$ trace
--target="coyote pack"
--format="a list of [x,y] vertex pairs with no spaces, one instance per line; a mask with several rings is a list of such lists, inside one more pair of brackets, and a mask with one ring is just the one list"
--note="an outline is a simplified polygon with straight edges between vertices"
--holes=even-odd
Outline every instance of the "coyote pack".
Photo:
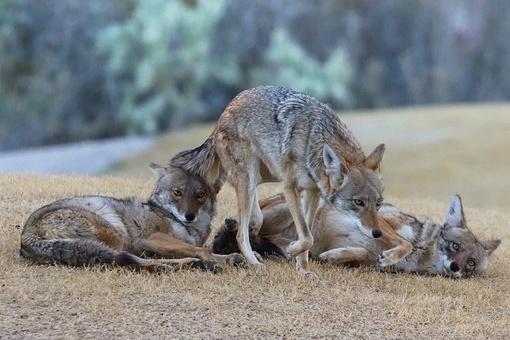
[[[235,263],[242,261],[239,255],[229,256],[214,255],[202,245],[211,231],[211,220],[215,214],[216,192],[199,178],[174,167],[151,164],[151,168],[157,177],[155,188],[147,203],[134,198],[123,199],[101,196],[89,196],[61,199],[40,208],[32,213],[24,225],[21,235],[20,255],[37,263],[46,264],[60,264],[78,266],[108,264],[156,271],[186,267],[199,267],[207,270],[218,271],[221,267],[216,260],[220,259]],[[157,256],[160,259],[147,259],[139,256]]]
[[[475,274],[480,275],[486,272],[491,254],[499,247],[500,240],[481,241],[468,229],[460,197],[454,196],[448,208],[444,224],[436,224],[428,219],[421,221],[389,204],[383,204],[378,212],[379,224],[383,233],[382,238],[370,239],[365,236],[358,221],[352,219],[348,214],[334,209],[329,205],[321,202],[313,230],[315,242],[310,251],[313,258],[337,264],[360,266],[376,266],[385,270],[460,277],[467,277]],[[288,206],[282,194],[260,201],[263,217],[263,224],[258,235],[251,238],[254,250],[264,257],[271,255],[285,257],[284,248],[297,236]],[[213,251],[219,253],[230,253],[238,250],[235,240],[237,221],[229,217],[224,223],[214,240]]]
[[263,268],[251,248],[249,233],[258,234],[262,224],[262,214],[258,204],[256,189],[257,185],[266,182],[283,182],[283,188],[297,234],[297,240],[290,243],[286,250],[291,256],[296,256],[296,266],[299,272],[315,277],[309,268],[308,251],[313,244],[313,237],[309,227],[313,224],[321,197],[330,206],[359,222],[364,233],[369,237],[381,237],[381,232],[377,216],[377,211],[382,202],[383,184],[380,171],[380,166],[385,149],[384,144],[379,145],[369,156],[365,156],[358,142],[330,107],[305,94],[299,93],[291,89],[277,86],[261,86],[244,91],[235,97],[222,114],[211,136],[200,147],[178,153],[171,159],[170,164],[202,178],[218,191],[226,180],[233,186],[237,196],[239,227],[236,237],[239,247],[246,260],[257,269]]

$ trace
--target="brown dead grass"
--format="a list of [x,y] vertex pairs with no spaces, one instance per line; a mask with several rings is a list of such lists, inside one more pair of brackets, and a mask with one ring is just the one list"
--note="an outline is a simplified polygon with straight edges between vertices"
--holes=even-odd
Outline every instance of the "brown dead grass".
[[[94,178],[0,174],[1,199],[0,236],[0,320],[0,339],[31,339],[54,338],[66,339],[109,338],[225,339],[268,338],[303,339],[318,338],[395,339],[504,339],[509,338],[510,272],[508,239],[510,231],[510,214],[491,210],[482,210],[466,205],[467,218],[473,230],[482,238],[500,237],[505,241],[496,252],[487,276],[463,280],[411,275],[382,273],[368,269],[349,269],[314,263],[313,267],[322,279],[317,282],[311,282],[295,273],[293,263],[267,262],[267,276],[252,276],[248,270],[228,268],[218,275],[198,271],[171,273],[164,275],[137,274],[120,269],[83,269],[54,266],[38,266],[27,263],[18,256],[20,227],[15,226],[23,223],[31,211],[57,198],[87,194],[100,194],[121,197],[136,195],[145,198],[149,195],[153,182],[149,175],[143,178],[108,177]],[[387,198],[405,211],[441,220],[447,205],[426,200],[401,199]],[[221,220],[235,212],[235,200],[232,190],[227,187],[220,192],[218,214],[214,222],[215,229]],[[261,196],[266,196],[278,190],[276,186],[261,186]]]

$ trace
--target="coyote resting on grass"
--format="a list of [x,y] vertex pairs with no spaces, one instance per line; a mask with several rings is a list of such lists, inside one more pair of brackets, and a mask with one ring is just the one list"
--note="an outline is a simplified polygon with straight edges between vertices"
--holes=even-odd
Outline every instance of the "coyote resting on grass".
[[[162,167],[151,163],[150,167],[157,177],[155,187],[148,202],[142,202],[135,198],[121,200],[112,197],[96,196],[77,197],[58,200],[37,210],[30,215],[22,230],[20,256],[42,264],[61,264],[75,266],[109,264],[153,271],[186,267],[198,267],[208,270],[217,271],[221,269],[216,260],[225,256],[215,256],[207,249],[202,247],[211,230],[211,221],[215,213],[216,192],[197,177],[186,173],[180,169],[172,167]],[[241,261],[238,255],[226,259],[234,263]],[[156,256],[163,259],[142,259],[142,255]]]
[[[297,256],[296,266],[299,272],[315,277],[309,268],[308,252],[314,241],[309,227],[313,224],[320,198],[362,225],[362,230],[370,237],[381,237],[377,216],[377,211],[382,201],[383,184],[380,172],[380,165],[385,149],[382,143],[366,158],[356,139],[330,108],[311,97],[288,88],[273,86],[261,86],[242,92],[232,100],[219,119],[217,126],[209,138],[200,147],[179,153],[169,163],[204,179],[218,191],[227,179],[236,191],[240,226],[237,235],[239,247],[247,262],[259,269],[263,268],[252,251],[249,240],[250,229],[256,236],[262,224],[262,214],[258,205],[256,188],[259,183],[282,181],[290,212],[294,221],[298,237],[296,241],[290,243],[286,251],[292,256]],[[300,195],[304,191],[302,203]]]
[[[383,204],[378,212],[379,224],[383,233],[381,238],[369,239],[361,232],[359,224],[344,213],[334,209],[322,202],[317,214],[317,219],[313,229],[315,242],[310,251],[313,258],[333,263],[358,266],[377,266],[386,270],[458,277],[465,277],[484,274],[488,266],[490,256],[502,241],[498,240],[481,241],[467,228],[460,196],[454,196],[448,209],[444,225],[435,224],[428,219],[422,222],[389,204]],[[288,205],[282,195],[277,195],[260,202],[264,220],[259,235],[251,239],[254,250],[264,257],[270,255],[285,256],[283,250],[296,236]],[[219,253],[230,253],[237,249],[234,235],[238,222],[232,218],[226,220],[214,240],[213,251]]]

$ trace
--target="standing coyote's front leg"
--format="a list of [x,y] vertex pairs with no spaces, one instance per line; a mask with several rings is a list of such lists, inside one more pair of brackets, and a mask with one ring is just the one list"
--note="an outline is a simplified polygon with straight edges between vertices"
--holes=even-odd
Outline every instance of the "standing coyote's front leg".
[[[290,243],[287,249],[289,254],[292,256],[296,256],[296,267],[299,272],[316,279],[317,275],[310,270],[308,258],[309,257],[308,250],[313,246],[313,237],[310,232],[309,225],[306,221],[303,214],[299,192],[294,185],[290,184],[285,186],[284,193],[288,203],[290,212],[293,218],[298,236],[298,240]],[[315,215],[314,211],[311,215]]]

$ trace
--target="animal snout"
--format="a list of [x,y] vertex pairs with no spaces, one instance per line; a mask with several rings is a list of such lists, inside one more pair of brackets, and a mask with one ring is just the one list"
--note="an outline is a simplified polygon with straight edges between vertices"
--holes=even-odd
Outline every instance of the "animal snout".
[[372,231],[372,235],[374,238],[378,238],[382,236],[382,231],[379,229],[374,230]]
[[452,261],[454,262],[451,262],[450,266],[450,270],[453,272],[457,272],[461,269],[460,268],[457,262],[456,261]]
[[228,232],[233,232],[237,231],[237,221],[236,219],[232,217],[229,217],[225,219],[224,229]]
[[184,218],[185,216],[185,219],[189,222],[193,221],[195,218],[195,214],[191,212],[186,212]]

